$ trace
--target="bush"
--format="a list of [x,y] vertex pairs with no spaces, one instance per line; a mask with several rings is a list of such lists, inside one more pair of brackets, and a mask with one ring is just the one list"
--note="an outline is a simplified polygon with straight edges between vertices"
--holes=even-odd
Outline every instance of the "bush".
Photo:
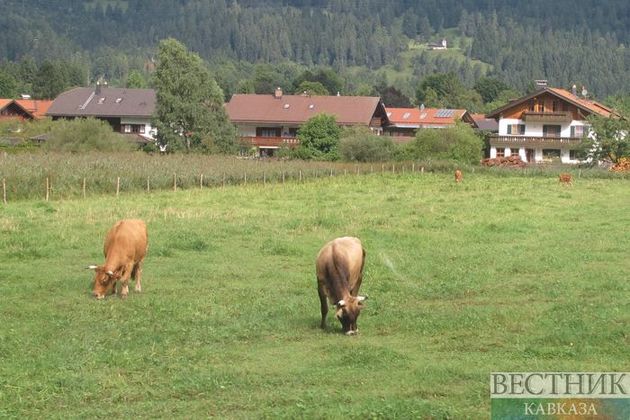
[[331,115],[322,114],[318,114],[307,121],[298,131],[297,136],[300,142],[299,146],[294,153],[294,157],[301,159],[336,160],[339,158],[338,151],[338,147],[341,130],[337,124],[335,117]]
[[50,135],[50,139],[44,143],[44,149],[51,151],[65,151],[74,152],[97,151],[113,152],[116,151],[128,151],[135,150],[137,147],[122,135],[115,133],[107,122],[91,118],[86,119],[64,120],[59,120],[54,122]]
[[368,162],[385,161],[391,160],[395,153],[396,147],[390,138],[383,136],[374,135],[369,129],[356,127],[357,128],[348,128],[343,131],[339,146],[340,154],[343,160],[348,161]]
[[482,156],[483,142],[481,138],[475,133],[471,127],[463,123],[458,123],[456,126],[444,129],[422,129],[418,130],[415,140],[407,146],[404,154],[411,158],[419,160],[442,159],[453,160],[462,163],[478,163]]

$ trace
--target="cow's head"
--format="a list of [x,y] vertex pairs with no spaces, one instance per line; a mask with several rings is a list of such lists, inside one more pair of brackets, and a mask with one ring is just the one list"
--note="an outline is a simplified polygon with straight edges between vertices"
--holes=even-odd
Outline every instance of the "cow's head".
[[92,295],[98,299],[103,299],[115,281],[120,279],[120,274],[106,269],[102,266],[91,265],[86,268],[96,271],[95,272],[93,284],[93,290]]
[[367,298],[364,296],[351,296],[345,300],[341,300],[335,304],[336,310],[336,317],[341,322],[343,330],[346,335],[355,335],[358,331],[357,324],[357,320],[363,307],[363,303]]

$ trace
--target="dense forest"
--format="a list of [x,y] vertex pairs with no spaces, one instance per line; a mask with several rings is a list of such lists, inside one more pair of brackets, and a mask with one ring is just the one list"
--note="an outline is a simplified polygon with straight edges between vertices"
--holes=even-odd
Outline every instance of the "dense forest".
[[[121,1],[110,0],[4,0],[0,7],[0,91],[28,92],[38,97],[51,97],[62,87],[92,83],[100,76],[115,85],[126,85],[132,75],[136,85],[151,84],[151,73],[155,67],[155,52],[160,39],[175,37],[206,61],[227,96],[236,91],[264,91],[277,84],[290,90],[297,89],[302,75],[332,69],[340,78],[338,90],[346,94],[380,93],[391,87],[413,102],[418,99],[417,89],[426,77],[436,73],[454,73],[465,87],[471,88],[483,77],[492,77],[518,92],[528,91],[534,79],[546,78],[554,86],[584,85],[598,99],[630,92],[630,3],[626,0],[555,0],[507,1],[481,0],[132,0]],[[429,51],[424,45],[446,38],[451,48],[446,52]],[[47,78],[52,78],[58,82],[51,88]]]

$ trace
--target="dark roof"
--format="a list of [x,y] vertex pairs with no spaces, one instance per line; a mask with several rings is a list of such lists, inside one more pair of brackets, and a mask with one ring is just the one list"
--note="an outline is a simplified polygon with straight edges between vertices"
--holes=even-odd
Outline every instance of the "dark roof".
[[156,104],[156,95],[154,89],[141,89],[119,88],[102,87],[97,95],[95,88],[74,88],[59,95],[48,109],[47,115],[55,117],[143,117],[148,118],[154,113]]
[[498,123],[495,119],[491,118],[487,118],[484,114],[470,114],[470,116],[473,121],[476,128],[483,131],[498,132]]
[[546,93],[548,93],[574,105],[590,114],[594,113],[604,117],[619,117],[619,114],[612,109],[598,102],[582,98],[579,97],[564,89],[548,87],[545,87],[533,93],[512,101],[501,107],[487,114],[487,118],[499,118],[503,112],[513,107],[540,95]]
[[341,125],[369,125],[380,104],[380,98],[376,97],[352,96],[323,96],[287,95],[277,98],[273,95],[251,94],[235,94],[226,105],[226,110],[230,119],[234,123],[245,123],[302,124],[315,115],[323,113],[335,116],[337,121]]

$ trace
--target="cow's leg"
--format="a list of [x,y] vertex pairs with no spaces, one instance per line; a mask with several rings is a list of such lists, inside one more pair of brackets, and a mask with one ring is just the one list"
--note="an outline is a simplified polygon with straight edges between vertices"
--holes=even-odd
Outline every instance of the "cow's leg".
[[123,272],[120,280],[121,284],[121,298],[125,298],[128,296],[129,288],[128,286],[130,277],[133,269],[133,265],[132,263],[127,265],[123,268]]
[[142,265],[143,261],[141,261],[134,265],[134,267],[132,273],[132,277],[135,281],[135,291],[137,292],[141,292],[141,285],[142,269]]
[[318,292],[320,300],[321,309],[321,313],[322,317],[320,327],[325,330],[326,324],[326,318],[328,311],[328,306],[327,297],[324,291],[321,286],[318,286]]

